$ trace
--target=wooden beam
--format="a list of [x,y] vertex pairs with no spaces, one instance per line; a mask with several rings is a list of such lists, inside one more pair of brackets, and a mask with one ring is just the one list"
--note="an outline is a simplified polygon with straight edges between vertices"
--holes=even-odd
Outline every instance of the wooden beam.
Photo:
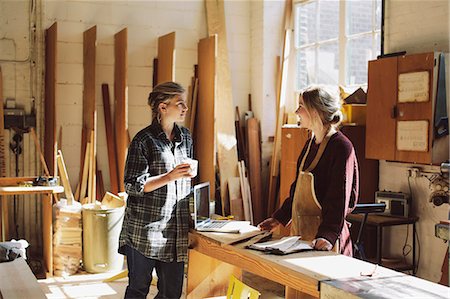
[[229,65],[225,21],[224,4],[224,0],[206,0],[207,22],[209,35],[217,34],[218,38],[216,76],[217,74],[217,97],[215,102],[216,108],[215,112],[217,137],[216,140],[217,156],[220,178],[220,191],[222,203],[222,213],[227,216],[230,212],[228,194],[228,178],[238,176],[237,143],[234,124],[234,115],[230,68]]
[[175,37],[176,35],[174,31],[170,33],[165,35],[158,38],[158,52],[157,75],[157,82],[158,84],[170,81],[175,81]]
[[[84,46],[83,61],[84,75],[83,106],[83,130],[88,133],[90,137],[91,146],[89,160],[90,171],[89,184],[88,195],[91,200],[91,196],[95,197],[96,164],[91,162],[96,160],[96,122],[97,122],[96,115],[95,83],[96,46],[96,36],[97,30],[96,25],[84,32],[83,48]],[[87,137],[82,140],[83,145],[82,149],[86,149]]]
[[196,124],[195,143],[194,149],[196,158],[199,162],[199,180],[202,182],[210,182],[211,190],[210,195],[210,199],[214,199],[215,181],[215,150],[214,146],[215,134],[215,123],[214,118],[215,104],[215,69],[216,35],[212,37],[201,39],[198,44],[198,80],[199,84],[197,113],[195,119]]
[[267,205],[266,198],[262,195],[261,174],[261,146],[259,124],[258,120],[255,118],[251,118],[247,120],[247,135],[248,141],[247,141],[249,156],[249,176],[253,211],[254,219],[254,223],[257,224],[264,220],[268,215],[266,215],[267,211],[266,207]]
[[44,135],[44,153],[45,159],[48,165],[50,175],[55,175],[56,171],[56,78],[57,74],[56,70],[57,52],[57,23],[55,22],[51,27],[46,30],[45,43],[45,93],[44,108],[45,112],[44,121],[44,126],[45,130]]
[[128,114],[127,95],[127,27],[115,35],[115,59],[114,76],[115,116],[115,130],[116,136],[118,172],[119,192],[124,192],[124,174],[125,162],[127,151],[128,142],[127,131],[127,118]]
[[112,121],[111,116],[109,89],[108,84],[102,84],[102,88],[103,102],[105,123],[106,135],[108,158],[109,172],[110,178],[111,192],[117,195],[119,191],[118,175],[117,164],[117,156],[116,149],[114,143],[114,134]]

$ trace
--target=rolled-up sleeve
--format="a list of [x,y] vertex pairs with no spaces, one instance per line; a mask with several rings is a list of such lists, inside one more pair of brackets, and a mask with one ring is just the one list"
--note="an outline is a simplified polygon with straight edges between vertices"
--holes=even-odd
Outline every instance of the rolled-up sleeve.
[[133,140],[128,150],[127,161],[126,161],[124,178],[125,190],[129,195],[134,196],[144,196],[144,186],[147,180],[150,176],[149,169],[149,164],[147,158],[148,157],[146,149],[142,143],[138,140]]

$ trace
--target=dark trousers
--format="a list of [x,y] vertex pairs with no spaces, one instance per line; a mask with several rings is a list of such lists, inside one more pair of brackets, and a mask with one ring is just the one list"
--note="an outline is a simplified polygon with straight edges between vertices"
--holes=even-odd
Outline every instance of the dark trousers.
[[177,299],[181,297],[182,291],[184,271],[184,262],[163,262],[146,257],[136,250],[126,245],[126,251],[128,270],[129,283],[126,289],[125,298],[130,299],[145,299],[148,293],[152,279],[152,272],[155,267],[158,279],[157,285],[158,293],[155,299]]

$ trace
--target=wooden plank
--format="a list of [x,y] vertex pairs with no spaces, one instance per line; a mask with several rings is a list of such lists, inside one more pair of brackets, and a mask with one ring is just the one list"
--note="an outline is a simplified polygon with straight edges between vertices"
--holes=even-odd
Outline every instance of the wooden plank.
[[30,298],[43,299],[47,298],[41,288],[31,270],[23,258],[18,258],[11,262],[0,263],[0,298],[8,299],[9,298]]
[[89,160],[91,148],[90,141],[87,144],[85,154],[83,167],[82,176],[80,183],[80,187],[79,200],[81,202],[83,202],[85,197],[86,197],[86,193],[88,177],[89,165]]
[[249,175],[253,212],[254,220],[256,224],[262,221],[267,218],[267,199],[262,193],[261,166],[261,142],[259,124],[258,120],[255,118],[251,118],[247,120],[247,124],[246,128],[248,141],[247,141],[249,156]]
[[176,35],[175,32],[171,32],[171,33],[158,37],[158,52],[157,75],[157,82],[158,84],[170,81],[175,81],[175,39]]
[[57,157],[57,161],[59,172],[59,173],[65,193],[68,205],[72,205],[74,200],[74,198],[71,187],[63,156],[61,150],[59,150],[58,153]]
[[[91,158],[95,161],[96,153],[96,110],[95,87],[95,75],[96,53],[96,40],[97,30],[96,25],[84,32],[83,47],[84,47],[83,58],[84,78],[83,85],[84,83],[83,97],[83,127],[85,132],[89,132],[91,143],[89,166],[92,164]],[[90,187],[88,192],[89,196],[95,195],[95,165],[94,163],[90,169],[93,176],[90,177]]]
[[[1,67],[0,68],[0,177],[6,177],[6,158],[5,153],[4,124],[3,91],[3,77]],[[4,205],[6,205],[6,199],[2,199],[0,196],[0,240],[5,241],[3,231],[4,223],[3,225],[4,219],[9,216],[4,214],[5,209]]]
[[[216,35],[212,37],[201,39],[198,44],[198,78],[199,86],[197,111],[195,119],[196,132],[194,137],[195,139],[195,145],[194,149],[196,158],[199,162],[199,182],[210,182],[211,190],[215,189],[215,149],[214,145],[215,135],[215,123],[214,118],[215,104],[215,64],[216,42]],[[213,190],[210,194],[212,200],[215,196]]]
[[238,175],[238,171],[237,166],[238,162],[237,155],[237,143],[234,125],[234,115],[230,68],[229,64],[225,22],[224,0],[206,0],[206,5],[208,32],[209,36],[215,34],[218,36],[217,47],[217,64],[216,71],[217,79],[216,108],[215,112],[217,137],[216,136],[217,159],[219,168],[220,180],[220,192],[222,203],[223,214],[226,215],[230,213],[228,194],[228,188],[227,184],[230,177],[234,177]]
[[55,22],[51,27],[46,30],[45,45],[45,95],[44,108],[45,112],[44,123],[44,141],[45,139],[44,148],[44,153],[45,159],[48,164],[50,175],[54,175],[56,172],[56,78],[57,74],[56,70],[57,52],[57,23]]
[[194,82],[192,98],[192,103],[190,120],[189,125],[189,129],[190,131],[194,136],[195,132],[195,126],[197,111],[197,106],[198,100],[199,94],[198,96],[199,90],[199,79],[197,78],[195,78]]
[[60,193],[64,192],[64,190],[63,186],[33,186],[29,187],[15,186],[4,186],[0,187],[0,195],[9,195],[30,194],[41,194],[56,193]]
[[52,242],[52,238],[53,234],[52,227],[52,195],[47,193],[42,195],[42,223],[43,245],[43,253],[45,266],[51,277],[53,274],[53,265]]
[[95,143],[94,138],[95,132],[91,130],[90,146],[89,165],[88,187],[88,202],[93,203],[95,202],[96,192],[96,187],[95,180],[96,182],[95,163]]
[[233,215],[235,220],[245,220],[245,216],[243,204],[243,198],[240,191],[241,187],[240,181],[240,177],[232,177],[231,179],[230,177],[228,184],[229,188],[230,208],[231,215]]
[[127,92],[127,27],[115,35],[115,56],[114,79],[114,89],[115,105],[114,109],[115,115],[115,128],[117,152],[118,181],[119,183],[119,192],[124,192],[124,170],[128,144],[127,139],[127,119],[128,115]]
[[158,81],[157,82],[158,74],[158,60],[159,59],[155,58],[153,60],[153,77],[152,86],[154,87],[156,86]]
[[35,128],[31,127],[30,130],[31,135],[34,141],[36,149],[40,158],[41,163],[44,168],[44,172],[46,176],[50,176],[48,167],[44,157],[42,153],[40,144],[34,129]]
[[105,124],[107,145],[109,173],[110,177],[111,192],[118,195],[119,186],[118,179],[117,160],[117,156],[116,149],[114,143],[114,134],[111,116],[110,98],[109,93],[109,89],[108,84],[102,84],[103,105],[104,109]]

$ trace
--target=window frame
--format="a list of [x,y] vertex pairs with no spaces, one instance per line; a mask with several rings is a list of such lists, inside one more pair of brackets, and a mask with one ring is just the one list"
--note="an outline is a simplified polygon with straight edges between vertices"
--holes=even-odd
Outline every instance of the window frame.
[[[353,89],[362,86],[367,87],[367,82],[364,83],[346,84],[346,76],[348,71],[347,58],[348,45],[349,41],[371,36],[373,59],[375,59],[377,54],[381,51],[381,37],[380,38],[380,44],[376,44],[377,36],[381,36],[381,32],[382,20],[379,21],[380,26],[378,29],[376,19],[377,13],[376,9],[377,1],[380,1],[381,6],[381,0],[371,0],[372,7],[371,30],[352,34],[347,34],[346,26],[347,8],[347,3],[353,0],[339,0],[339,25],[338,36],[335,38],[319,41],[318,40],[318,36],[319,18],[317,18],[316,27],[316,34],[315,41],[307,44],[301,45],[299,40],[300,36],[298,28],[297,15],[297,9],[299,5],[304,5],[308,3],[316,2],[316,15],[319,15],[320,7],[322,0],[305,0],[301,1],[295,1],[293,6],[294,24],[294,46],[295,56],[297,60],[299,50],[307,49],[313,49],[315,54],[314,57],[314,83],[311,84],[316,84],[319,64],[318,61],[318,55],[320,47],[338,41],[339,56],[338,85]],[[295,82],[294,87],[297,92],[298,90],[299,74],[296,67],[295,76]]]

